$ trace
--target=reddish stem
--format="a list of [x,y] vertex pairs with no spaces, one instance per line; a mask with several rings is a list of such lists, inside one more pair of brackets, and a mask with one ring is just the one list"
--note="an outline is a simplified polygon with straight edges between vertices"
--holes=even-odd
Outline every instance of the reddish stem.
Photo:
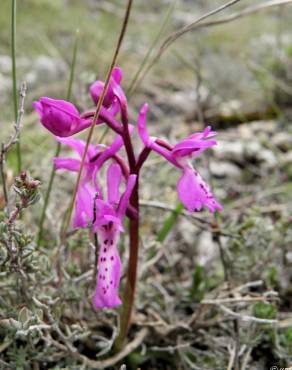
[[129,175],[129,169],[126,163],[125,163],[123,158],[117,154],[116,153],[113,157],[113,158],[120,167],[125,178],[126,179],[128,179]]
[[[128,269],[127,274],[127,279],[125,289],[123,296],[123,304],[121,313],[120,332],[118,337],[115,343],[116,350],[120,350],[123,345],[131,324],[131,318],[134,305],[135,290],[136,286],[137,266],[138,258],[139,236],[139,212],[138,217],[134,218],[130,218],[129,232],[130,242],[130,252]],[[138,176],[137,181],[131,197],[131,205],[135,207],[138,211],[139,204],[138,183]]]
[[163,147],[171,151],[173,148],[173,146],[169,144],[169,143],[162,139],[158,138],[154,141],[158,144],[162,147]]
[[126,285],[123,298],[123,304],[121,316],[121,327],[119,336],[116,342],[116,346],[119,350],[121,348],[129,330],[131,322],[131,318],[134,304],[137,272],[138,255],[139,245],[139,191],[138,193],[139,185],[139,172],[129,130],[128,122],[128,118],[126,114],[122,114],[123,131],[122,135],[128,159],[130,171],[130,174],[137,174],[137,180],[130,199],[130,206],[136,210],[136,217],[131,217],[129,225],[130,253]]
[[140,170],[144,163],[147,159],[149,155],[151,152],[151,148],[145,147],[144,148],[140,154],[137,161],[136,167],[136,171],[139,173]]
[[[117,120],[103,107],[102,106],[100,112],[99,117],[100,117],[97,122],[97,124],[100,124],[104,122],[109,126],[112,130],[121,135],[123,131],[122,127],[121,126]],[[80,116],[84,119],[89,119],[94,118],[95,112],[96,111],[88,111],[84,113]]]

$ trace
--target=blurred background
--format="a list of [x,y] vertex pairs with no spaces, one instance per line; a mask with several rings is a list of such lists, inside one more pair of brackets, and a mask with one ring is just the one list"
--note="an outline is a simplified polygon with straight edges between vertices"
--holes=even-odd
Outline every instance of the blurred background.
[[[200,29],[187,33],[172,44],[160,58],[131,95],[131,105],[134,120],[138,109],[145,100],[153,106],[151,121],[159,130],[171,131],[174,126],[178,136],[183,130],[191,131],[196,122],[202,120],[220,128],[235,126],[243,122],[289,116],[289,104],[291,96],[291,33],[289,21],[291,14],[291,5],[265,10],[229,23]],[[124,12],[124,1],[99,1],[23,0],[18,4],[17,25],[17,81],[25,80],[28,85],[28,96],[26,100],[26,128],[23,133],[25,137],[31,135],[30,122],[37,118],[31,115],[31,101],[43,95],[61,98],[65,96],[69,75],[69,68],[76,28],[80,30],[80,40],[76,67],[77,71],[73,89],[73,100],[81,110],[89,107],[88,86],[97,78],[104,78],[112,53]],[[128,89],[145,56],[154,43],[153,55],[170,33],[194,21],[198,16],[223,4],[222,1],[138,1],[135,4],[119,63],[124,70],[124,88]],[[11,119],[11,89],[10,28],[10,0],[2,0],[0,18],[1,25],[0,46],[0,80],[1,126]],[[38,145],[33,145],[27,150],[31,138],[33,144],[50,144],[50,139],[41,129],[39,134],[33,121],[34,133],[27,143],[24,138],[24,156],[29,164],[32,151],[40,149]],[[211,19],[229,16],[251,6],[255,6],[266,2],[244,0]]]

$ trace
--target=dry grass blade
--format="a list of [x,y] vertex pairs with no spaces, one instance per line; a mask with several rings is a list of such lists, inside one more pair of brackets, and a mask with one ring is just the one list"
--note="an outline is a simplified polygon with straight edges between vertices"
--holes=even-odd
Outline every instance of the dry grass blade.
[[231,310],[223,305],[219,304],[218,306],[222,311],[228,315],[232,316],[232,317],[240,319],[242,321],[249,322],[253,322],[263,324],[277,324],[278,322],[278,320],[272,319],[266,319],[258,318],[253,316],[245,315],[240,314]]
[[272,0],[259,5],[248,7],[245,9],[236,13],[234,13],[224,18],[217,20],[205,22],[201,23],[198,27],[194,26],[189,29],[189,31],[194,29],[197,28],[201,28],[211,26],[218,25],[230,22],[249,15],[254,14],[263,10],[278,6],[283,6],[292,3],[292,0]]
[[24,81],[21,86],[19,96],[20,94],[19,106],[16,121],[14,125],[14,132],[9,139],[7,143],[1,143],[0,160],[0,170],[2,182],[4,199],[8,209],[8,192],[6,183],[5,164],[7,154],[13,145],[18,143],[20,132],[22,128],[22,124],[24,112],[24,104],[26,93],[27,86]]
[[203,15],[190,24],[173,33],[166,38],[159,50],[160,56],[164,50],[171,44],[179,38],[179,37],[193,29],[195,26],[207,18],[216,14],[235,4],[239,2],[241,0],[233,0]]
[[[11,7],[11,50],[12,72],[12,79],[13,95],[13,99],[14,115],[15,121],[17,121],[18,109],[17,82],[17,77],[16,54],[16,26],[17,4],[17,0],[12,0]],[[21,153],[19,135],[18,136],[18,141],[16,142],[17,164],[17,169],[18,173],[20,172],[22,165]]]

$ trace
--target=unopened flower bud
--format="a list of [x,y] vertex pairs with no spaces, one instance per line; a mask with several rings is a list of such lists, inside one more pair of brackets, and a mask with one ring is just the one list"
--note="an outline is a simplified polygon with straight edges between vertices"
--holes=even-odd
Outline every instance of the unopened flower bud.
[[30,187],[33,189],[35,189],[40,185],[40,181],[36,180],[32,180],[30,183]]
[[20,173],[20,178],[22,181],[26,181],[25,180],[27,176],[25,169],[24,171],[23,169]]

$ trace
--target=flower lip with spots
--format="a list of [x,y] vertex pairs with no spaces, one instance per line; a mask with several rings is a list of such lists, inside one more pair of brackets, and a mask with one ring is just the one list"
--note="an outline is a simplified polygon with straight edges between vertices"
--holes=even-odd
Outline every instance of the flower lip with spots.
[[129,175],[124,193],[120,196],[119,190],[122,179],[122,173],[119,165],[114,163],[108,168],[107,175],[107,180],[108,190],[107,201],[100,199],[96,199],[96,219],[93,226],[94,230],[97,234],[100,248],[99,253],[97,281],[96,289],[93,301],[96,308],[110,308],[122,304],[117,292],[119,285],[121,274],[121,270],[122,266],[118,250],[118,245],[120,234],[123,230],[122,222],[125,215],[131,194],[136,182],[136,175]]

